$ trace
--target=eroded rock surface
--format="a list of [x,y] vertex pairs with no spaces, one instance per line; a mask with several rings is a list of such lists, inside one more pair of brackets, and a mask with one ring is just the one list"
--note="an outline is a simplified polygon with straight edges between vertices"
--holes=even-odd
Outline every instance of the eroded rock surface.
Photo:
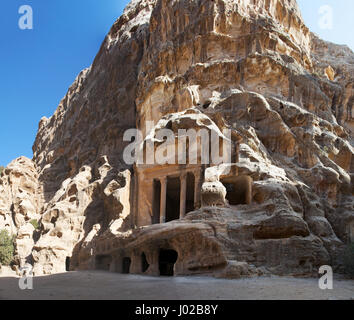
[[[16,235],[17,255],[16,265],[21,266],[26,262],[33,264],[35,274],[50,274],[67,270],[100,268],[118,272],[128,272],[158,275],[161,271],[161,250],[171,258],[175,251],[174,274],[208,274],[234,278],[268,273],[306,275],[316,272],[321,265],[330,264],[341,271],[340,254],[344,244],[354,238],[353,149],[354,54],[349,48],[324,42],[311,33],[305,25],[295,0],[243,1],[134,0],[126,8],[123,15],[113,25],[91,67],[80,73],[52,117],[41,119],[35,143],[33,160],[19,158],[7,167],[0,180],[0,228],[6,228]],[[168,223],[154,224],[154,181],[161,177],[149,177],[145,168],[127,165],[123,160],[123,151],[129,142],[123,142],[124,131],[131,128],[139,128],[143,133],[144,141],[157,141],[156,134],[160,129],[203,128],[220,133],[230,128],[237,155],[229,164],[204,166],[195,178],[196,194],[192,208],[185,217]],[[149,174],[174,171],[168,166],[149,168]],[[39,220],[39,230],[35,231],[29,222],[32,218]],[[240,188],[247,197],[242,204],[237,193]],[[239,182],[238,176],[249,176],[249,182]],[[146,127],[146,121],[154,121],[152,130]],[[166,206],[167,215],[174,206]]]

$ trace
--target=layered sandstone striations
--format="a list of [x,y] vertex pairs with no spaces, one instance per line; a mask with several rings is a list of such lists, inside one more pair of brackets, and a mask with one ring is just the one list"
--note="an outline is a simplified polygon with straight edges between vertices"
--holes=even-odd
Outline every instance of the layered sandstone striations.
[[[41,120],[33,151],[33,161],[21,158],[7,168],[0,181],[0,228],[5,226],[17,235],[18,267],[26,262],[33,263],[35,274],[48,274],[65,270],[102,268],[123,273],[128,263],[131,272],[158,275],[162,249],[177,252],[174,274],[210,273],[223,277],[236,277],[267,273],[304,275],[317,271],[319,265],[330,264],[341,270],[340,253],[345,243],[354,238],[353,153],[354,54],[350,49],[322,41],[310,32],[304,23],[295,0],[234,1],[228,0],[133,0],[112,27],[91,67],[80,74],[51,118]],[[153,205],[155,175],[185,174],[171,166],[150,167],[128,166],[123,160],[123,151],[128,142],[123,142],[124,131],[131,128],[142,129],[145,141],[158,141],[157,134],[160,129],[204,128],[220,133],[227,128],[232,130],[232,139],[238,154],[231,162],[221,166],[210,165],[193,171],[195,186],[194,208],[178,220],[154,225]],[[232,203],[231,194],[243,189],[247,199],[243,204]],[[29,227],[28,219],[40,219],[40,230],[35,232]],[[145,121],[153,121],[156,127],[148,129]],[[227,190],[230,184],[236,186],[236,191]],[[167,214],[175,208],[166,206]],[[26,246],[20,245],[26,237]]]

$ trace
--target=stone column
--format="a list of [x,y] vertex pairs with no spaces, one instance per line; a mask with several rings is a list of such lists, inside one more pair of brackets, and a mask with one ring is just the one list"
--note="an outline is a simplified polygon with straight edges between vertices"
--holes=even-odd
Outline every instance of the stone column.
[[201,197],[201,175],[200,171],[196,171],[195,173],[194,171],[194,209],[198,209],[200,207]]
[[141,274],[141,258],[140,254],[136,251],[134,251],[131,256],[131,260],[130,271],[129,273],[134,274]]
[[187,186],[187,175],[188,174],[184,173],[180,176],[180,219],[184,217],[186,213],[186,204]]
[[162,177],[160,180],[161,185],[161,189],[160,206],[160,222],[161,224],[166,222],[166,206],[167,188],[167,177]]
[[155,276],[159,276],[160,275],[159,264],[159,250],[155,248],[155,249],[151,254],[150,252],[149,259],[148,261],[150,265],[149,270],[149,275]]

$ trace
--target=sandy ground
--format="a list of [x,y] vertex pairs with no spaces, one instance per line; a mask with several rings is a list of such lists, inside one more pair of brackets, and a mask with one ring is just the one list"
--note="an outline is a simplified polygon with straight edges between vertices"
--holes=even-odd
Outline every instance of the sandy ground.
[[205,277],[151,277],[132,275],[125,275],[105,272],[90,271],[86,272],[71,272],[49,276],[33,278],[33,290],[20,290],[18,284],[18,278],[5,276],[0,277],[0,299],[23,299],[30,300],[41,299],[50,300],[54,299],[75,300],[89,299],[130,300],[216,300],[220,299],[229,300],[289,300],[314,300],[354,300],[354,280],[346,280],[342,278],[334,278],[334,290],[319,290],[318,279],[306,279],[275,277],[266,277],[236,280],[228,280]]

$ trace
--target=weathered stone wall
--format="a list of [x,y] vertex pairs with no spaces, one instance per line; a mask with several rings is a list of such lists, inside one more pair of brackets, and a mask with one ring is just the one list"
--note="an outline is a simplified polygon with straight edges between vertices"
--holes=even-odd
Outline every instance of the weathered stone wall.
[[[179,253],[175,268],[176,274],[208,273],[223,276],[236,276],[267,273],[286,274],[311,274],[319,265],[328,263],[340,268],[340,254],[342,246],[351,238],[354,218],[353,181],[353,82],[354,53],[348,48],[325,42],[310,33],[303,21],[295,0],[234,1],[228,0],[133,0],[112,27],[91,67],[81,72],[51,118],[41,119],[33,151],[33,160],[21,158],[9,165],[0,179],[0,228],[6,228],[17,235],[17,267],[27,262],[34,264],[36,274],[47,274],[65,271],[68,257],[71,269],[90,269],[109,264],[110,271],[121,271],[123,257],[131,257],[131,271],[141,273],[141,253],[145,253],[149,268],[145,273],[158,275],[158,249],[172,249]],[[147,136],[145,122],[151,119],[156,125],[195,128],[212,125],[219,131],[228,128],[239,144],[239,160],[222,166],[212,166],[204,172],[204,184],[200,191],[208,195],[203,207],[189,214],[183,219],[160,225],[148,226],[152,192],[136,176],[137,171],[124,163],[122,155],[127,142],[122,142],[125,129],[138,128]],[[251,177],[253,181],[251,204],[229,206],[222,182],[235,181],[235,173]],[[40,219],[40,230],[35,232],[28,223],[30,219]]]

